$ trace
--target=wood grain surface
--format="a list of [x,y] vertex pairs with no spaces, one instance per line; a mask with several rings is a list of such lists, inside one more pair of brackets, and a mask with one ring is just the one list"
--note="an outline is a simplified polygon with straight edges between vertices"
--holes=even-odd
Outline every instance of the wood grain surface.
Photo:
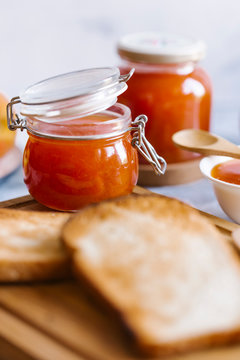
[[[101,305],[95,302],[93,298],[86,292],[80,284],[72,280],[72,281],[42,283],[38,284],[0,285],[0,360],[121,360],[130,360],[143,359],[143,357],[135,351],[131,343],[131,337],[108,311]],[[216,348],[211,350],[191,353],[180,356],[171,357],[172,360],[240,360],[240,346]],[[21,198],[11,200],[0,203],[0,207],[15,208],[29,210],[46,210],[48,209],[38,204],[29,195]],[[227,240],[231,241],[231,231],[239,225],[205,214],[225,235]],[[149,193],[148,190],[136,187],[135,193]]]

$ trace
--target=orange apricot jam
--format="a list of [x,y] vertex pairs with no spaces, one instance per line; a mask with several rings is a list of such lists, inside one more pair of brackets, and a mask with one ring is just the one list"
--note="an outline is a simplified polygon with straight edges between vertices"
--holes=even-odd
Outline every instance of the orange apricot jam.
[[[29,138],[24,153],[23,163],[24,173],[24,180],[31,195],[39,202],[53,209],[70,211],[79,209],[88,204],[115,197],[125,195],[130,193],[137,181],[138,173],[138,164],[137,151],[131,144],[132,137],[130,131],[114,131],[124,122],[127,129],[131,120],[129,108],[116,104],[110,110],[85,117],[64,122],[52,123],[36,122],[33,118],[32,123],[33,132],[28,130]],[[30,125],[31,120],[27,119]]]
[[[159,64],[155,65],[149,64],[136,64],[127,62],[120,68],[123,74],[131,67],[135,67],[135,74],[130,80],[128,86],[128,91],[120,96],[119,101],[131,108],[133,118],[140,113],[146,114],[149,119],[146,129],[146,136],[154,147],[156,151],[162,155],[168,163],[175,163],[194,159],[200,156],[200,155],[182,150],[176,147],[171,140],[173,134],[180,130],[188,128],[195,128],[208,131],[210,122],[211,94],[211,84],[208,76],[204,70],[194,64]],[[144,163],[144,158],[139,160]]]
[[230,160],[216,165],[212,168],[211,172],[211,176],[219,180],[234,184],[240,185],[240,160],[234,159],[235,160]]

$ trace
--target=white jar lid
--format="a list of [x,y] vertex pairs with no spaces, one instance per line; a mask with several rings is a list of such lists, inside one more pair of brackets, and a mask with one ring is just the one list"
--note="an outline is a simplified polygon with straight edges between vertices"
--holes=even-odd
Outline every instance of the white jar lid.
[[89,69],[63,74],[53,77],[47,79],[37,83],[29,87],[19,95],[21,104],[20,114],[27,116],[33,116],[43,121],[52,122],[86,116],[106,109],[116,103],[118,94],[119,95],[127,89],[126,81],[132,76],[133,70],[127,75],[121,76],[118,68],[114,67],[106,67],[104,68],[97,68]]
[[121,57],[134,62],[139,62],[155,64],[180,63],[190,61],[197,61],[201,59],[205,56],[206,49],[205,42],[191,38],[183,37],[176,35],[154,32],[145,32],[143,33],[136,33],[127,35],[121,38],[117,46],[118,52]]

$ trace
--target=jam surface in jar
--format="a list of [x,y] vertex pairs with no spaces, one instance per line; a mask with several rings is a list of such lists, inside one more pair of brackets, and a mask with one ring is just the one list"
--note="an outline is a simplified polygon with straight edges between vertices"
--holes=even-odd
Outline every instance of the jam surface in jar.
[[[165,65],[165,72],[164,65],[141,65],[137,64],[134,76],[130,79],[129,84],[128,91],[120,96],[119,101],[130,107],[133,117],[140,113],[146,114],[149,119],[146,129],[146,135],[151,143],[160,154],[165,158],[168,163],[174,163],[183,161],[192,160],[200,155],[182,150],[176,147],[172,142],[171,138],[174,133],[180,130],[188,128],[195,128],[208,131],[210,122],[211,94],[211,85],[209,77],[203,69],[199,67],[193,67],[192,71],[185,74],[178,73],[179,64],[173,65]],[[122,73],[126,72],[128,68],[121,67]]]
[[[84,118],[85,126],[79,126],[79,119],[72,120],[65,123],[61,122],[57,129],[58,139],[48,138],[37,136],[29,133],[29,139],[26,146],[23,159],[24,175],[24,180],[28,188],[31,195],[39,202],[51,208],[59,210],[76,210],[88,204],[115,197],[125,195],[131,192],[137,181],[138,171],[138,164],[137,151],[131,144],[131,133],[128,131],[116,136],[91,140],[86,139],[82,140],[61,139],[60,135],[67,136],[65,135],[75,136],[88,135],[88,123],[99,122],[103,123],[111,118],[106,115],[96,114]],[[56,134],[56,125],[42,123],[37,131],[44,132],[44,127],[47,126],[47,131],[49,135],[53,130]]]
[[238,185],[240,185],[240,160],[235,159],[233,160],[229,160],[225,162],[216,165],[212,168],[211,172],[211,176],[219,180]]

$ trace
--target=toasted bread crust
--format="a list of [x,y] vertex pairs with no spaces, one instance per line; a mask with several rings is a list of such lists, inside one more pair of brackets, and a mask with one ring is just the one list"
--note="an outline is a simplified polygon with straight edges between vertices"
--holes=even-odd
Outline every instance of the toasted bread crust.
[[65,257],[59,258],[56,257],[56,259],[50,258],[40,261],[37,259],[34,261],[0,261],[0,282],[29,282],[37,281],[50,280],[65,279],[71,277],[70,264],[70,260]]
[[[196,334],[186,331],[186,336],[175,329],[174,318],[168,310],[168,303],[173,305],[182,302],[183,306],[176,314],[176,321],[183,321],[184,313],[188,314],[192,302],[187,299],[192,297],[196,301],[194,293],[181,294],[181,288],[175,290],[178,283],[183,287],[182,276],[190,284],[185,291],[194,291],[198,294],[198,286],[194,287],[194,281],[199,281],[200,291],[211,291],[205,288],[204,281],[208,282],[208,277],[213,278],[213,284],[219,292],[217,270],[220,274],[219,282],[223,281],[223,293],[227,288],[227,282],[221,272],[221,267],[226,264],[231,272],[226,275],[231,279],[231,274],[236,286],[229,287],[237,301],[240,309],[240,271],[239,258],[231,247],[227,244],[215,227],[196,210],[177,200],[155,195],[135,195],[113,201],[91,206],[82,211],[66,223],[63,229],[63,237],[66,244],[73,254],[75,272],[79,278],[84,280],[100,299],[103,299],[108,306],[116,312],[135,337],[136,344],[146,353],[153,355],[166,355],[198,349],[214,345],[228,344],[240,341],[240,311],[236,310],[236,319],[223,324],[219,329],[214,329],[214,324],[206,322],[206,327],[202,323]],[[194,243],[188,246],[189,242],[194,241],[198,247],[203,243],[202,249],[213,263],[213,268],[206,266],[194,249]],[[148,246],[136,260],[130,244],[132,240],[139,252],[144,240],[149,241],[149,247],[153,246],[155,250],[148,254]],[[144,269],[151,269],[150,275],[146,277],[146,285],[143,289],[135,284],[141,276],[134,269],[140,268]],[[159,268],[153,256],[154,252],[164,252],[164,245],[173,258],[169,263],[166,257],[166,265],[164,258],[159,258]],[[182,262],[185,258],[181,251],[190,251],[189,256],[194,257],[189,270],[193,274],[189,277]],[[166,308],[166,313],[159,311],[155,302],[151,300],[155,295],[159,301],[159,307]],[[211,311],[214,312],[214,308],[206,302],[206,308],[211,320]],[[202,271],[202,277],[195,276],[194,261],[196,256],[196,271]],[[131,235],[127,241],[127,232],[121,232],[120,226],[125,226]],[[104,235],[105,230],[112,231],[111,239],[107,241],[108,234]],[[146,222],[146,227],[137,221],[137,216],[144,224],[145,218],[150,217]],[[153,286],[159,286],[165,294],[157,291]],[[116,252],[114,246],[109,250],[112,241],[116,241]],[[133,254],[128,261],[123,260],[129,253]],[[222,294],[216,293],[216,303]],[[220,309],[225,309],[225,303],[220,303]],[[176,279],[177,283],[172,287],[170,283]],[[232,316],[226,307],[226,316]],[[176,271],[183,271],[182,275],[176,275]],[[141,302],[140,294],[142,290],[143,302]],[[171,331],[176,331],[176,336],[172,335]],[[189,315],[190,328],[191,330],[191,316]],[[216,251],[216,262],[214,258],[214,251]],[[173,271],[168,267],[172,263]],[[134,230],[139,225],[139,232]],[[156,229],[158,236],[153,235]],[[150,289],[146,288],[150,282]],[[165,277],[168,283],[164,284]],[[134,227],[130,226],[135,221]],[[108,224],[105,229],[103,224]],[[163,279],[158,282],[158,277]],[[137,235],[139,242],[135,240]],[[151,277],[156,279],[152,282]]]
[[0,209],[0,282],[14,282],[29,281],[48,280],[70,277],[70,263],[69,256],[61,239],[61,229],[63,225],[68,219],[70,215],[66,213],[26,211],[7,209]]

